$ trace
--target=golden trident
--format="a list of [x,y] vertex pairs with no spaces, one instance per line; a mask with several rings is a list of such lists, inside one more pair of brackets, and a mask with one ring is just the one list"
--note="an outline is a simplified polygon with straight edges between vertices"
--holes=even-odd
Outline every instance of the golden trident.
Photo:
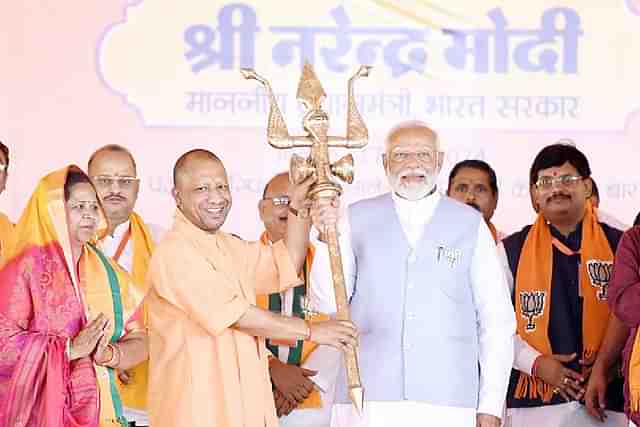
[[[303,120],[303,127],[307,134],[300,136],[290,135],[274,94],[269,82],[251,69],[241,69],[242,75],[247,79],[257,80],[265,87],[270,101],[267,136],[270,145],[278,149],[287,149],[301,147],[311,147],[310,154],[306,159],[295,154],[291,157],[290,170],[290,179],[295,185],[315,173],[317,178],[308,195],[314,200],[325,198],[338,198],[342,192],[341,186],[333,180],[332,176],[339,177],[343,182],[352,183],[354,178],[353,157],[350,153],[332,164],[329,155],[329,147],[338,147],[352,149],[365,147],[368,142],[368,130],[357,108],[353,88],[354,83],[359,77],[368,77],[371,66],[361,66],[348,82],[347,137],[329,136],[329,116],[321,107],[326,94],[310,63],[305,63],[297,90],[297,99],[303,103],[307,110]],[[350,320],[337,226],[333,225],[327,229],[324,236],[327,241],[337,309],[337,320]],[[358,413],[362,413],[364,402],[364,391],[361,384],[356,350],[349,348],[344,354],[350,398]]]

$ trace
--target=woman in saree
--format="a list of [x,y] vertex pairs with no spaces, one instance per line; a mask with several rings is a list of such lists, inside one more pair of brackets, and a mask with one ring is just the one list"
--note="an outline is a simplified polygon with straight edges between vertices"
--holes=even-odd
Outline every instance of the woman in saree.
[[94,188],[86,174],[73,165],[45,176],[39,183],[16,227],[15,243],[5,265],[0,272],[0,427],[89,427],[128,426],[122,415],[122,406],[116,385],[116,370],[131,368],[147,358],[147,335],[139,320],[140,295],[135,295],[127,274],[98,250],[94,243],[106,229],[106,221]]

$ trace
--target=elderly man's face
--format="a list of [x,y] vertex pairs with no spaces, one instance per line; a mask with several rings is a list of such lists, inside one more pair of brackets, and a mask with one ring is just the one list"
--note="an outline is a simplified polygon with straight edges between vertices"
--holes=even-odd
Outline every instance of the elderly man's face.
[[387,177],[392,188],[398,195],[409,200],[417,200],[426,196],[434,189],[438,175],[442,166],[443,157],[438,148],[437,137],[433,131],[423,127],[410,127],[397,130],[389,136],[384,162]]

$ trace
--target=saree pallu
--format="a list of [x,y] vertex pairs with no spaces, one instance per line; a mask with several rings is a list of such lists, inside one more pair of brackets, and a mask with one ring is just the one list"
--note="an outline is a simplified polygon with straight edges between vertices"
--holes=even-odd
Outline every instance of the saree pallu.
[[113,343],[129,331],[140,328],[136,311],[139,302],[131,291],[127,274],[90,244],[85,244],[78,266],[79,281],[75,279],[74,268],[70,250],[64,205],[64,184],[68,170],[77,168],[72,166],[53,173],[42,179],[16,227],[15,244],[7,262],[0,272],[0,390],[0,427],[100,427],[125,425],[113,370],[93,364],[90,356],[69,361],[66,352],[67,340],[73,338],[97,313],[103,313],[110,321],[109,329],[105,332]]

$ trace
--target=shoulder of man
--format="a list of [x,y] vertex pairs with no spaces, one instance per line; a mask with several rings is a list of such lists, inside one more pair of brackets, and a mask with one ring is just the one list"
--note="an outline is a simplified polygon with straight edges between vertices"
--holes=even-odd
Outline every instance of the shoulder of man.
[[441,202],[452,206],[457,214],[462,216],[462,219],[478,220],[482,219],[482,215],[479,211],[468,205],[450,197],[446,195],[441,195]]
[[134,213],[146,227],[151,235],[151,239],[153,240],[153,243],[157,245],[168,231],[167,229],[156,224],[146,221],[138,212],[134,211]]
[[186,254],[190,253],[193,248],[184,237],[184,236],[175,230],[171,229],[164,233],[164,235],[162,239],[155,246],[152,256],[152,261],[155,259],[161,259],[166,260],[173,259],[182,255],[189,256]]
[[516,274],[521,252],[532,225],[527,225],[520,230],[504,238],[502,241],[510,268],[515,278]]
[[377,205],[385,199],[390,198],[392,193],[388,192],[383,194],[376,196],[359,200],[350,204],[348,207],[349,210],[358,209],[365,209],[375,205]]
[[14,225],[10,220],[8,216],[5,214],[1,212],[0,213],[0,221],[10,224],[12,226]]
[[624,232],[617,228],[611,226],[603,222],[599,222],[599,224],[603,230],[611,248],[613,252],[615,252]]

